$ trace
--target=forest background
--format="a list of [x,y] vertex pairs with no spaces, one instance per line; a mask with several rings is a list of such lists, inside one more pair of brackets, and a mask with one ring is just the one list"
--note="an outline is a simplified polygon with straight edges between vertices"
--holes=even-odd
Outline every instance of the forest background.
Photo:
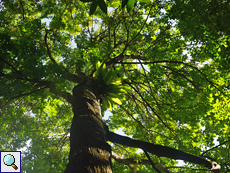
[[[70,1],[66,0],[58,1],[45,0],[37,1],[24,0],[14,1],[1,1],[0,8],[0,122],[0,150],[11,151],[26,148],[22,153],[22,171],[26,173],[35,172],[74,172],[78,169],[99,172],[107,171],[116,173],[125,172],[229,172],[230,168],[230,126],[229,79],[230,5],[228,1],[218,0],[185,1],[175,0],[103,1]],[[135,140],[114,134],[115,130],[122,129],[125,134]],[[101,120],[106,110],[112,112],[108,119]],[[178,159],[185,160],[184,166],[177,166]],[[85,157],[90,160],[92,164],[84,162]],[[137,152],[139,148],[143,148],[143,152]],[[95,150],[100,159],[96,159]],[[78,163],[84,163],[81,168]],[[74,42],[77,46],[70,46]],[[51,21],[46,23],[43,19]],[[110,163],[110,154],[112,158]]]

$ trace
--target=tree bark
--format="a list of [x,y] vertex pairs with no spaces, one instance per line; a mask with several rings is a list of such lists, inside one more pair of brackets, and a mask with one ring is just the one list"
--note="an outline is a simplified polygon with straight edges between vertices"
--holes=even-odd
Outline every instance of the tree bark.
[[105,131],[103,127],[103,121],[101,115],[99,93],[98,85],[96,81],[92,79],[87,79],[86,81],[74,87],[73,92],[73,102],[72,104],[74,115],[72,122],[70,134],[70,147],[69,162],[65,171],[65,173],[112,173],[111,162],[111,148],[109,144],[107,144],[105,136]]

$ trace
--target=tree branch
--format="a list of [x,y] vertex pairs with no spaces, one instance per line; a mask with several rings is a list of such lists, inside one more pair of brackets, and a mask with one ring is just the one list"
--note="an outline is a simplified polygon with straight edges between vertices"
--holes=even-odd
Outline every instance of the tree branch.
[[[204,73],[196,67],[184,62],[179,61],[163,60],[161,61],[145,62],[118,62],[121,64],[149,64],[164,63],[169,63],[182,64],[186,66],[191,67],[191,68],[196,70],[197,71],[204,77],[206,81],[219,91],[224,95],[228,97],[230,96],[227,95],[216,86],[214,82],[210,81]],[[116,63],[118,63],[117,61]]]
[[0,109],[4,108],[6,106],[10,103],[10,101],[21,97],[29,95],[42,90],[48,87],[43,87],[43,88],[30,92],[31,93],[22,94],[18,96],[13,97],[8,100],[11,100],[4,105],[0,107]]
[[[85,74],[81,73],[80,75],[78,72],[78,75],[73,74],[68,71],[68,69],[67,69],[63,66],[61,67],[65,69],[65,73],[67,76],[67,80],[77,83],[78,83],[82,82],[85,78],[86,77]],[[49,30],[45,29],[46,32],[44,40],[47,51],[47,53],[49,57],[49,58],[54,64],[58,64],[57,63],[53,57],[52,57],[47,41],[47,36],[49,31],[53,31],[51,30]]]
[[51,54],[47,41],[47,37],[48,33],[50,30],[45,29],[46,32],[44,40],[47,51],[47,53],[49,57],[49,58],[53,63],[57,64],[53,57],[52,58]]
[[85,80],[87,76],[82,74],[80,74],[76,75],[71,73],[66,69],[65,68],[65,73],[67,76],[67,80],[77,83],[80,83]]
[[156,170],[157,173],[161,173],[155,166],[150,157],[147,151],[144,151],[144,152],[152,166],[154,170]]
[[214,170],[218,170],[221,168],[220,167],[217,163],[208,161],[203,158],[202,157],[191,154],[175,149],[165,146],[160,145],[156,145],[151,143],[146,142],[132,139],[128,137],[122,136],[115,133],[109,131],[107,126],[107,128],[105,128],[106,134],[106,139],[109,141],[130,147],[139,148],[140,148],[145,151],[149,152],[159,157],[165,157],[173,159],[178,159],[186,161],[193,163],[198,164],[207,168]]
[[72,104],[73,98],[73,96],[69,93],[65,91],[63,91],[56,89],[56,88],[55,84],[51,81],[45,81],[33,80],[34,83],[37,83],[37,86],[45,86],[46,88],[50,88],[50,92],[65,99],[67,99],[65,100]]
[[45,82],[41,81],[43,82],[39,82],[39,84],[45,84],[45,87],[46,85],[49,89],[50,87],[50,92],[56,95],[57,96],[59,96],[65,99],[70,103],[72,104],[73,100],[73,96],[71,94],[64,91],[63,91],[56,89],[56,87],[54,83],[50,81],[43,81]]
[[137,162],[133,159],[125,159],[122,157],[113,152],[112,153],[111,157],[117,161],[118,162],[126,165],[129,166],[132,171],[132,173],[136,173],[136,172],[133,165],[131,164],[137,164]]
[[[50,92],[65,99],[66,99],[66,101],[72,104],[73,96],[70,94],[64,91],[63,91],[56,89],[56,87],[54,83],[50,81],[38,81],[34,80],[30,82],[37,83],[38,86],[43,87],[43,88],[33,91],[29,93],[24,94],[10,98],[10,100],[16,99],[21,97],[29,95],[44,89],[46,88],[50,88]],[[4,105],[0,107],[1,108],[5,107],[6,106],[10,103],[10,101],[8,102]]]
[[[131,164],[138,164],[145,165],[149,165],[151,164],[149,160],[145,159],[141,159],[139,160],[138,158],[138,163],[135,159],[131,158],[124,158],[120,156],[114,152],[112,152],[112,158],[116,160],[118,162],[126,165]],[[161,169],[167,173],[171,173],[171,171],[170,171],[164,166],[158,163],[154,163],[155,166]]]
[[[220,146],[226,144],[224,143],[230,142],[230,138],[229,140],[223,142],[218,145],[207,150],[200,155],[201,156],[202,156],[208,152]],[[204,157],[205,157],[205,156],[204,155]]]
[[152,9],[155,4],[155,0],[154,0],[151,7],[150,8],[149,12],[144,23],[137,34],[130,40],[128,44],[130,44],[133,40],[139,36],[143,29],[146,24],[149,17]]
[[2,61],[8,65],[19,74],[24,77],[24,75],[14,67],[9,63],[5,60],[1,58],[0,58]]

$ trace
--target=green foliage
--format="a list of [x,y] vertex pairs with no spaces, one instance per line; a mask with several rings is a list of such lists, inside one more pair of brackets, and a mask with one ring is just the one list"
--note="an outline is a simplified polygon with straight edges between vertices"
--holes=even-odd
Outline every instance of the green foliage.
[[[68,162],[69,144],[69,132],[73,115],[72,110],[72,105],[63,98],[52,93],[44,83],[48,81],[53,83],[57,89],[66,93],[72,94],[72,90],[78,83],[69,80],[66,71],[75,75],[83,74],[98,81],[98,87],[104,88],[101,106],[102,116],[108,108],[112,114],[106,121],[111,131],[122,129],[125,134],[135,139],[171,147],[197,155],[204,153],[205,157],[214,159],[221,164],[221,172],[229,171],[229,110],[230,106],[229,99],[229,37],[229,5],[224,1],[178,1],[156,1],[141,0],[105,1],[101,0],[95,1],[86,0],[78,1],[33,1],[25,0],[20,2],[12,1],[2,2],[0,6],[0,139],[0,150],[23,150],[22,168],[24,172],[63,172]],[[202,172],[204,168],[196,165],[188,164],[181,168],[176,168],[177,161],[150,155],[153,162],[158,163],[174,172],[190,172],[197,168],[196,172]],[[147,158],[135,149],[112,144],[112,150],[124,158],[133,158],[139,161]],[[113,159],[113,172],[131,172],[130,167],[118,162]],[[152,166],[144,165],[140,163],[133,166],[136,172],[153,172]],[[214,140],[219,141],[219,146],[212,148],[217,145]]]
[[230,49],[228,45],[229,45],[229,40],[230,30],[227,24],[229,23],[229,13],[230,7],[228,3],[224,1],[218,0],[208,2],[204,0],[200,1],[191,0],[187,2],[185,1],[176,0],[175,3],[170,10],[169,17],[178,20],[178,27],[183,35],[183,36],[188,38],[192,41],[196,43],[200,44],[199,48],[195,48],[193,57],[198,59],[202,62],[207,61],[211,55],[212,59],[215,63],[217,65],[219,70],[224,74],[229,68],[229,61],[228,61]]
[[[94,14],[97,8],[98,5],[102,11],[106,14],[107,14],[107,6],[104,0],[80,0],[83,2],[91,2],[90,11],[89,9],[89,14],[92,15]],[[127,7],[127,11],[129,12],[133,9],[135,4],[135,0],[121,0],[122,5],[121,8],[124,8],[125,6]],[[148,0],[138,0],[138,1],[143,3],[148,2],[150,1]]]
[[104,0],[98,0],[98,5],[102,11],[106,14],[107,14],[107,8],[106,4]]
[[93,1],[90,7],[90,15],[91,15],[95,12],[98,5],[98,2],[97,1]]
[[126,7],[127,5],[127,11],[129,12],[133,9],[135,1],[133,0],[128,0]]
[[102,64],[98,61],[96,64],[96,72],[94,73],[94,77],[105,87],[107,91],[105,94],[102,99],[103,100],[101,104],[101,112],[103,116],[104,114],[104,113],[108,108],[111,112],[112,110],[112,109],[117,107],[117,105],[121,105],[123,103],[120,101],[124,99],[124,95],[126,92],[125,88],[126,89],[128,89],[124,86],[122,86],[122,81],[127,78],[125,77],[120,78],[123,79],[121,80],[116,80],[116,78],[119,72],[121,76],[123,71],[119,70],[114,71],[116,70],[109,69],[107,70],[105,64]]

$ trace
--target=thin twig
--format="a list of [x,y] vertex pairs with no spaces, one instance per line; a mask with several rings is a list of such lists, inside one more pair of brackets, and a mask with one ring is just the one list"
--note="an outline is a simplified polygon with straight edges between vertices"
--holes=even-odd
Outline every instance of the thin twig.
[[23,5],[22,0],[20,0],[20,4],[22,8],[22,10],[23,22],[25,20],[24,9]]
[[151,164],[154,170],[156,170],[157,173],[161,173],[155,166],[150,157],[148,153],[148,151],[147,153],[144,149],[144,152]]
[[208,152],[224,144],[228,142],[230,142],[230,138],[229,140],[223,142],[218,145],[216,145],[216,146],[209,149],[202,153],[200,156],[202,156]]
[[7,64],[12,68],[18,73],[22,76],[24,77],[24,75],[19,71],[15,68],[9,63],[5,60],[1,58],[0,59]]
[[47,48],[47,53],[49,57],[49,58],[53,63],[57,64],[53,57],[52,58],[51,54],[47,41],[47,37],[49,31],[51,31],[46,29],[46,32],[44,40],[46,48]]

